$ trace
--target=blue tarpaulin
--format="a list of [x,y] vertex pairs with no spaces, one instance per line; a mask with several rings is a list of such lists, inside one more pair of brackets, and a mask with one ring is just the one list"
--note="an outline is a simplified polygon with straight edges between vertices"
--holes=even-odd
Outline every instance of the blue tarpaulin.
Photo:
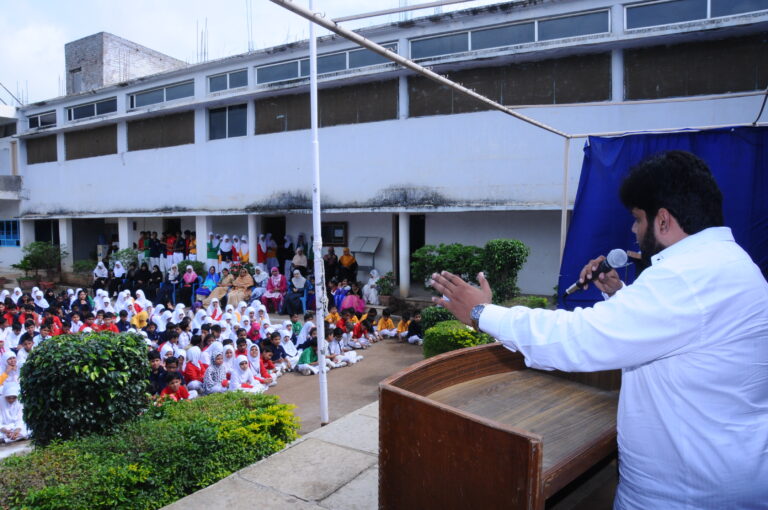
[[[658,134],[630,134],[618,137],[590,137],[585,146],[583,164],[571,222],[567,235],[559,282],[559,295],[576,280],[585,263],[600,254],[606,255],[613,248],[639,251],[635,236],[631,233],[632,217],[619,201],[618,192],[621,182],[630,168],[648,156],[668,150],[684,150],[696,154],[708,164],[722,192],[725,224],[732,229],[735,239],[749,254],[762,270],[764,275],[768,275],[768,127],[735,127],[709,130]],[[590,306],[603,297],[591,285],[589,290],[579,292],[559,301],[560,308],[571,309],[577,306]],[[633,281],[634,271],[631,266],[620,273],[627,283]]]

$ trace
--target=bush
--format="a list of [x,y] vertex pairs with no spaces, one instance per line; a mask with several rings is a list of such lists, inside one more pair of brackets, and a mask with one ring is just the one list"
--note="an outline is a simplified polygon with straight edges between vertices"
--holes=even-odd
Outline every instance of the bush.
[[111,255],[110,259],[113,261],[119,260],[125,269],[127,270],[131,263],[138,264],[138,250],[131,248],[125,248],[127,249],[120,250]]
[[385,296],[391,296],[394,290],[395,283],[394,276],[392,271],[390,271],[381,276],[377,282],[378,291],[380,295]]
[[473,329],[466,326],[458,320],[450,320],[452,321],[441,322],[431,328],[426,330],[423,345],[423,351],[425,358],[431,357],[446,352],[467,347],[486,344],[494,342],[494,339],[485,333],[478,332]]
[[204,280],[205,279],[207,271],[205,270],[205,266],[203,262],[198,261],[186,260],[182,260],[178,265],[179,272],[182,273],[186,271],[186,266],[191,265],[194,271],[198,276],[202,276]]
[[97,265],[97,262],[93,260],[77,260],[79,261],[74,261],[73,266],[73,272],[83,274],[91,274]]
[[549,301],[546,297],[534,296],[529,296],[524,300],[523,306],[526,306],[530,308],[549,308]]
[[456,243],[448,245],[443,244],[437,245],[425,245],[414,252],[411,259],[411,270],[414,278],[424,282],[425,288],[433,273],[444,270],[458,275],[467,281],[477,282],[476,275],[482,270],[483,258],[483,249],[476,246],[470,246]]
[[422,316],[422,326],[425,331],[431,328],[437,324],[446,321],[457,320],[455,316],[445,308],[436,306],[425,307],[421,312]]
[[491,285],[493,292],[493,302],[498,303],[515,296],[520,292],[517,286],[517,276],[526,261],[531,250],[521,241],[508,239],[497,239],[489,241],[485,246],[483,262],[487,272],[486,277]]
[[28,455],[6,458],[0,465],[0,508],[32,508],[72,510],[110,509],[114,508],[153,509],[167,505],[279,450],[297,437],[298,423],[289,406],[280,404],[276,396],[233,392],[208,396],[191,401],[169,402],[120,427],[116,434],[109,436],[96,435],[52,444],[35,450]]
[[99,332],[86,335],[62,335],[50,338],[34,349],[20,371],[21,392],[20,398],[24,405],[24,420],[32,431],[32,436],[36,443],[44,445],[55,439],[64,439],[112,431],[120,424],[136,416],[146,405],[149,366],[145,341],[138,335]]
[[60,267],[61,258],[68,254],[62,245],[56,245],[49,242],[37,241],[29,244],[23,247],[24,256],[18,264],[11,265],[15,268],[26,272],[33,271],[37,276],[39,270],[58,271]]

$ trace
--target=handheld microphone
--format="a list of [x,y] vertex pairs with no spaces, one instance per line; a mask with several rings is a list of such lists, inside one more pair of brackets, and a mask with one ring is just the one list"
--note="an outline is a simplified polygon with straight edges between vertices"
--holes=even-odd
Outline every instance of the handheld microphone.
[[583,283],[578,282],[578,281],[566,289],[564,295],[567,296],[584,289],[588,282],[595,280],[603,273],[626,266],[628,258],[627,254],[624,250],[616,248],[610,251],[606,258],[599,265],[596,271],[593,271],[591,278]]

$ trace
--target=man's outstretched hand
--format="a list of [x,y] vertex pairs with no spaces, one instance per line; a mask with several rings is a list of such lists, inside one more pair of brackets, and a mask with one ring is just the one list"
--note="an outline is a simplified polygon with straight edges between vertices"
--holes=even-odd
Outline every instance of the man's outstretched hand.
[[446,271],[432,274],[431,286],[444,296],[442,298],[432,297],[433,302],[442,306],[455,315],[462,322],[471,325],[470,313],[476,305],[490,303],[492,299],[492,290],[483,273],[479,273],[477,277],[480,287],[475,287],[464,281],[460,277]]

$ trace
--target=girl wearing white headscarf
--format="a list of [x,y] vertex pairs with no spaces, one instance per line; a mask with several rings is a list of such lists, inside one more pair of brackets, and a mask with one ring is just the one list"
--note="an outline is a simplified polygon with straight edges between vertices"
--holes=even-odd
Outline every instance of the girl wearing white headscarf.
[[118,261],[120,260],[116,261],[113,269],[113,273],[115,277],[115,278],[122,279],[125,277],[126,271],[124,267],[120,261]]
[[209,317],[210,317],[215,321],[221,320],[223,313],[219,305],[219,301],[217,298],[213,298],[210,303],[206,311]]
[[232,374],[236,368],[235,349],[233,345],[229,344],[224,347],[224,366],[228,374]]
[[284,242],[282,247],[280,251],[281,253],[280,258],[284,261],[283,266],[283,272],[287,279],[291,275],[293,260],[295,253],[293,241],[291,235],[286,234],[284,237]]
[[250,301],[253,302],[260,299],[266,291],[266,284],[268,276],[262,264],[257,264],[254,269],[254,275],[252,275],[254,282],[254,287],[252,288]]
[[3,305],[10,294],[10,291],[3,289],[0,293],[0,303],[3,303]]
[[12,301],[16,304],[18,304],[18,300],[20,299],[22,295],[22,291],[19,287],[15,287],[11,296]]
[[184,378],[187,384],[188,390],[200,391],[203,385],[205,370],[204,366],[200,363],[201,355],[201,349],[197,346],[192,346],[187,351],[187,362],[184,371]]
[[119,293],[116,300],[114,308],[118,314],[121,311],[125,310],[127,311],[129,307],[128,298],[130,298],[130,290],[124,290]]
[[238,236],[234,235],[232,238],[232,261],[239,264],[240,260],[239,256],[240,254],[240,249],[241,243]]
[[235,360],[236,366],[231,375],[229,389],[233,391],[237,390],[255,393],[262,393],[268,388],[255,380],[254,375],[249,365],[248,357],[240,354]]
[[161,333],[165,332],[167,324],[170,320],[172,316],[172,312],[168,311],[169,310],[164,310],[159,316],[155,318],[158,320],[153,320],[157,326],[157,331]]
[[206,317],[207,313],[205,309],[201,308],[197,310],[191,323],[191,327],[193,332],[200,331]]
[[17,356],[12,350],[9,349],[3,354],[2,359],[3,371],[0,375],[0,385],[6,384],[19,381],[19,370]]
[[152,302],[147,299],[143,290],[140,289],[135,292],[136,296],[135,303],[139,305],[143,310],[145,310],[152,306]]
[[266,238],[264,234],[260,234],[258,238],[257,247],[257,251],[256,264],[266,264],[266,259],[267,245]]
[[362,292],[364,300],[369,304],[374,305],[379,305],[379,296],[377,283],[380,277],[379,273],[376,269],[372,269],[369,274],[369,279],[367,284],[363,287]]
[[281,345],[286,354],[286,360],[288,363],[284,371],[289,371],[296,367],[301,353],[296,346],[291,340],[292,335],[289,329],[281,329],[279,331],[281,339]]
[[204,395],[215,393],[221,393],[226,391],[226,387],[229,383],[225,376],[227,372],[224,363],[223,346],[218,342],[214,342],[207,350],[209,354],[211,362],[204,375],[202,390]]
[[272,237],[272,233],[266,233],[266,266],[269,273],[273,267],[279,267],[279,262],[277,257],[277,253],[278,247],[276,241]]
[[234,314],[235,318],[238,323],[242,323],[243,318],[245,318],[246,314],[247,305],[244,301],[240,301],[238,304],[237,308],[235,309]]
[[221,268],[229,268],[232,261],[233,249],[233,243],[228,235],[224,235],[223,239],[219,246],[219,262]]
[[239,254],[239,259],[242,264],[249,263],[250,261],[250,257],[248,241],[247,236],[241,236]]
[[102,310],[106,313],[113,313],[114,315],[115,311],[112,306],[110,298],[108,296],[104,296],[101,298],[102,302],[101,310]]
[[36,313],[41,313],[45,310],[49,308],[50,306],[48,302],[44,297],[43,291],[38,290],[33,296],[34,300],[34,304],[36,308]]
[[4,385],[2,395],[2,399],[0,399],[0,435],[5,443],[8,443],[28,438],[29,434],[28,430],[23,420],[23,409],[21,404],[18,400],[19,390],[19,382],[12,382]]
[[103,288],[106,286],[109,273],[104,263],[101,260],[93,271],[93,286],[94,290]]

